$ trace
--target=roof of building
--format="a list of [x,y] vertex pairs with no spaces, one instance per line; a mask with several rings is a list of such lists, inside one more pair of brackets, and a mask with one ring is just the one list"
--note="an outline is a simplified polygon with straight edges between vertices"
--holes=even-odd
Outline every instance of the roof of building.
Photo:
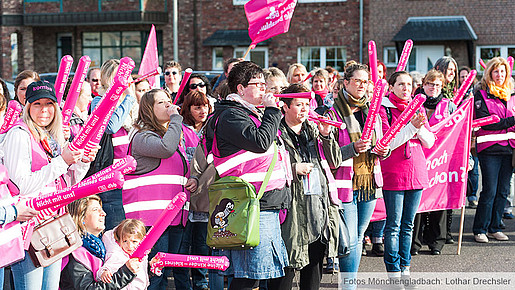
[[[248,30],[217,30],[210,36],[203,41],[203,46],[248,46],[251,44],[251,40],[248,34]],[[262,42],[258,43],[258,45],[268,45],[271,40],[269,39]]]
[[409,17],[404,25],[397,34],[393,37],[393,41],[405,41],[410,38],[414,41],[437,41],[460,40],[477,40],[477,36],[472,27],[465,16],[435,16],[431,17]]

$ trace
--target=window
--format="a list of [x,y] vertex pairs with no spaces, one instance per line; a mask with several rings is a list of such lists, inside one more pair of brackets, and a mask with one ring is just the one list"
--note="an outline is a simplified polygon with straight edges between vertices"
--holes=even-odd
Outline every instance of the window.
[[329,65],[339,71],[343,71],[345,65],[346,59],[346,51],[345,47],[299,47],[298,50],[298,62],[306,66],[307,70],[310,71],[316,68],[324,68]]
[[[299,0],[296,2],[301,3],[318,3],[335,2],[345,2],[348,0]],[[233,0],[233,5],[243,5],[250,1],[248,0]]]
[[[82,55],[88,55],[91,59],[91,67],[100,67],[104,61],[114,58],[119,59],[127,56],[132,58],[136,64],[135,71],[137,72],[142,58],[149,32],[147,31],[118,31],[116,32],[84,32],[82,36]],[[162,31],[157,31],[156,34],[157,38],[159,61],[162,65]]]
[[[257,64],[261,67],[263,68],[267,68],[268,66],[268,48],[264,47],[256,47],[250,51],[245,59],[245,60],[249,60]],[[236,58],[242,58],[248,48],[246,47],[237,47],[234,51],[234,55],[232,55]]]
[[61,58],[65,55],[71,55],[73,54],[72,47],[72,34],[70,33],[60,33],[58,34],[57,35],[57,54],[58,68]]
[[397,67],[398,61],[398,56],[395,47],[384,47],[384,56],[383,54],[384,64],[388,67]]
[[476,49],[476,68],[478,71],[478,73],[483,73],[484,71],[483,67],[479,63],[479,59],[482,59],[486,63],[491,59],[499,56],[505,59],[510,56],[515,57],[515,45],[495,45],[493,46],[478,46]]
[[214,48],[213,49],[213,54],[212,59],[213,61],[212,66],[212,70],[223,70],[223,61],[224,63],[223,54],[223,48],[221,47],[216,47]]

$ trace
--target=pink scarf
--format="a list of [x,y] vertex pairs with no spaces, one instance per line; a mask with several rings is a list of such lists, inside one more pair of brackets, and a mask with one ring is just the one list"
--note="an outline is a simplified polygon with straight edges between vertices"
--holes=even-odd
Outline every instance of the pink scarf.
[[407,100],[402,99],[398,97],[392,92],[393,93],[390,93],[388,98],[393,105],[400,110],[403,111],[407,108],[408,105],[411,100],[411,98]]

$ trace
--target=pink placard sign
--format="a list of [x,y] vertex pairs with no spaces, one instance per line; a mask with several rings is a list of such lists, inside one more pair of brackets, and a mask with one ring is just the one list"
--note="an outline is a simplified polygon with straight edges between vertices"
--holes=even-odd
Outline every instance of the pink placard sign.
[[158,252],[155,257],[158,260],[151,267],[151,272],[159,276],[162,274],[162,267],[177,267],[194,268],[198,268],[220,270],[224,271],[228,268],[230,264],[229,259],[225,256],[204,256],[190,255],[174,254]]

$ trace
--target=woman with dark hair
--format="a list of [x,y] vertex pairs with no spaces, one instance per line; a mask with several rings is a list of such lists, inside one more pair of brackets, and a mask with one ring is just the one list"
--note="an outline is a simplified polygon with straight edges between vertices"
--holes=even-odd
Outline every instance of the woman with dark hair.
[[4,98],[8,103],[11,99],[10,93],[9,91],[6,83],[1,77],[0,79],[0,94],[3,95]]
[[[189,193],[186,189],[187,176],[189,176],[188,163],[184,149],[180,144],[183,118],[179,115],[177,106],[171,104],[171,97],[166,91],[159,89],[153,89],[143,95],[140,101],[138,118],[134,126],[137,130],[132,139],[129,146],[129,154],[133,156],[137,162],[137,167],[134,173],[126,176],[123,191],[123,205],[126,217],[133,219],[140,219],[148,227],[153,225],[161,213],[167,206],[175,195],[180,192],[187,192],[189,202]],[[151,258],[158,252],[180,254],[180,247],[183,237],[188,216],[188,209],[184,207],[157,241],[150,254]],[[151,276],[149,289],[166,289],[167,281],[166,271],[162,276]],[[174,270],[174,278],[177,289],[188,289],[181,285]]]
[[187,84],[184,89],[179,98],[177,105],[182,106],[185,100],[186,95],[187,95],[192,91],[197,91],[202,93],[207,96],[210,101],[213,107],[215,99],[211,97],[212,93],[210,83],[208,79],[205,75],[196,73],[192,73],[189,79]]
[[[434,134],[427,130],[423,125],[427,121],[423,113],[419,112],[401,130],[392,141],[390,145],[392,151],[390,156],[381,161],[384,182],[383,191],[386,213],[386,222],[384,234],[384,262],[389,278],[399,279],[403,276],[409,279],[411,258],[410,250],[412,241],[413,222],[421,199],[422,190],[430,185],[426,168],[426,159],[422,147],[431,148],[435,140]],[[385,133],[399,117],[411,101],[412,83],[412,77],[405,71],[396,71],[389,79],[390,94],[383,99],[380,114],[383,129]]]
[[39,81],[40,79],[39,75],[37,72],[30,70],[25,70],[21,72],[20,72],[15,79],[14,85],[14,89],[15,93],[14,99],[21,103],[24,106],[26,102],[25,97],[26,92],[28,85],[35,81]]
[[[234,65],[229,74],[227,79],[231,94],[217,104],[213,115],[206,126],[206,146],[208,151],[213,153],[215,167],[220,177],[231,176],[241,177],[255,186],[257,193],[262,185],[263,179],[273,159],[275,150],[282,151],[277,145],[280,141],[278,137],[278,129],[282,115],[272,94],[265,94],[266,85],[262,69],[257,65],[249,61],[243,61]],[[273,172],[260,201],[259,230],[260,244],[252,249],[215,251],[215,254],[228,256],[231,265],[223,274],[234,276],[229,289],[252,289],[258,287],[260,280],[272,279],[284,276],[284,267],[288,266],[288,260],[285,246],[281,236],[281,232],[279,220],[279,210],[287,208],[289,204],[289,196],[286,173],[286,158],[279,158],[273,168]],[[262,104],[265,106],[264,112],[255,107]]]
[[501,241],[505,241],[509,239],[501,230],[502,215],[510,189],[510,181],[513,170],[512,157],[515,141],[508,136],[515,131],[515,99],[513,95],[513,84],[508,74],[510,68],[507,61],[500,57],[495,57],[488,62],[481,83],[481,88],[474,94],[475,112],[475,118],[481,118],[493,115],[500,116],[500,122],[482,127],[476,132],[477,140],[477,150],[482,176],[482,188],[474,220],[473,231],[476,243],[486,243],[492,238]]
[[442,88],[442,93],[445,98],[452,100],[456,91],[458,87],[458,83],[456,75],[458,68],[457,62],[451,57],[447,56],[443,56],[435,62],[434,68],[442,72],[444,76],[445,81]]

